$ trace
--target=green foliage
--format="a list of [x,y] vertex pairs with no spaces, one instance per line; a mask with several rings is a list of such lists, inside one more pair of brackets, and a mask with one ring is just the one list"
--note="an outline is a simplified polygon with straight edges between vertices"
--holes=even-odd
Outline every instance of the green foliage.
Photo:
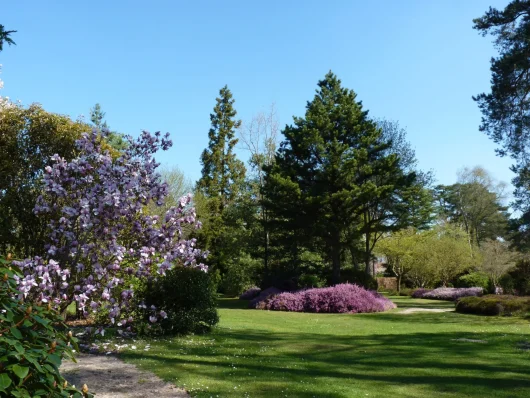
[[523,258],[516,263],[515,268],[511,271],[509,273],[513,281],[513,287],[515,292],[519,295],[530,295],[530,258]]
[[5,30],[4,25],[0,24],[0,52],[3,51],[3,47],[4,43],[8,44],[9,45],[16,45],[16,44],[11,37],[11,34],[18,32],[15,30]]
[[440,185],[436,189],[440,215],[446,220],[459,225],[466,230],[473,244],[479,246],[487,240],[493,240],[506,235],[509,217],[506,206],[502,205],[505,183],[496,183],[488,172],[479,166],[472,169],[465,169],[460,172],[458,183],[447,186]]
[[313,274],[310,274],[304,273],[298,277],[298,288],[302,289],[309,288],[320,288],[325,286],[326,284],[325,280],[324,280],[317,275]]
[[369,290],[377,290],[377,281],[373,277],[362,270],[358,270],[353,268],[348,268],[341,271],[341,283],[347,283],[356,284],[365,288]]
[[258,259],[254,259],[247,253],[241,253],[236,259],[230,262],[225,272],[222,277],[220,288],[221,292],[231,296],[238,296],[251,287],[256,285],[260,267],[262,262]]
[[77,341],[70,333],[65,333],[66,326],[58,313],[52,309],[50,305],[26,302],[22,299],[16,285],[15,278],[17,271],[9,266],[8,261],[0,256],[0,306],[2,310],[0,314],[0,396],[19,397],[84,397],[93,396],[69,386],[59,372],[59,368],[63,358],[74,360],[72,348],[77,348]]
[[281,250],[277,255],[288,260],[293,267],[299,267],[301,250],[321,247],[332,267],[332,278],[335,283],[340,281],[342,254],[364,236],[367,243],[363,248],[363,262],[369,265],[374,242],[380,234],[402,224],[411,213],[403,207],[405,192],[415,184],[416,173],[406,171],[401,167],[398,154],[388,150],[392,143],[383,137],[381,129],[371,120],[353,91],[342,87],[341,82],[331,71],[318,84],[318,88],[313,100],[307,103],[305,117],[294,117],[294,124],[286,126],[283,132],[285,139],[278,150],[275,164],[268,167],[264,189],[264,204],[271,217],[268,223],[274,242]]
[[[502,289],[502,292],[505,294],[511,295],[515,294],[515,290],[514,281],[513,277],[509,274],[506,274],[500,278],[499,283]],[[490,285],[490,290],[488,291],[492,292],[491,288],[492,288]]]
[[[145,303],[147,307],[146,311],[139,311],[135,314],[139,322],[139,331],[151,334],[173,334],[202,333],[211,329],[219,320],[216,308],[216,296],[214,284],[208,273],[193,268],[181,267],[176,267],[166,272],[166,276],[143,283],[137,287],[136,292],[137,301]],[[155,324],[150,324],[149,317],[151,313],[150,308],[153,304],[157,310],[167,312],[167,318],[162,320]]]
[[478,104],[483,116],[480,130],[485,132],[493,141],[501,146],[496,152],[501,156],[509,156],[515,161],[511,169],[517,175],[512,181],[515,187],[513,208],[523,214],[513,225],[515,232],[515,242],[522,248],[530,249],[530,117],[530,98],[527,94],[530,90],[530,42],[527,37],[530,27],[530,2],[526,0],[513,0],[502,10],[491,8],[481,17],[474,20],[474,27],[484,36],[489,33],[495,37],[495,43],[500,55],[491,59],[491,92],[478,94],[474,99]]
[[75,140],[79,138],[81,133],[91,130],[90,126],[80,122],[74,122],[69,117],[47,112],[40,105],[34,104],[26,108],[16,105],[0,109],[0,135],[2,142],[0,146],[0,202],[0,251],[5,252],[10,251],[17,257],[27,257],[41,254],[44,247],[43,235],[47,224],[45,217],[37,217],[33,212],[34,205],[41,192],[42,169],[51,163],[51,156],[57,154],[69,160],[75,156]]
[[456,287],[460,287],[464,288],[469,287],[482,287],[485,291],[489,291],[489,283],[490,279],[486,274],[479,272],[473,272],[468,274],[460,276],[457,280]]
[[477,297],[466,297],[459,299],[456,305],[456,311],[462,313],[467,313],[483,315],[501,315],[506,316],[519,315],[523,316],[530,312],[530,298],[505,295],[487,295],[489,296]]

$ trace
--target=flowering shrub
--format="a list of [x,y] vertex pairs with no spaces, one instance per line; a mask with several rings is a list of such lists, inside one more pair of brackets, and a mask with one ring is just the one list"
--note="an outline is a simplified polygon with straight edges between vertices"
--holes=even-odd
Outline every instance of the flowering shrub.
[[421,291],[418,289],[413,293],[412,298],[420,298],[442,300],[456,301],[458,299],[462,297],[475,296],[482,296],[483,292],[483,289],[479,287],[463,288],[448,288],[443,287],[432,290],[427,290]]
[[258,308],[258,306],[262,305],[267,298],[274,295],[282,292],[281,290],[274,287],[270,287],[266,289],[261,291],[258,296],[257,296],[249,302],[249,308]]
[[76,340],[70,332],[64,333],[66,327],[57,312],[53,310],[49,304],[44,306],[24,300],[19,300],[19,292],[15,278],[17,271],[9,267],[8,261],[0,257],[0,321],[0,396],[17,397],[85,397],[92,396],[85,385],[81,391],[69,385],[59,373],[59,368],[63,358],[73,359],[72,347],[77,348]]
[[292,293],[283,293],[277,294],[264,301],[263,309],[283,311],[308,312],[341,313],[357,313],[380,312],[397,307],[391,301],[375,292],[367,290],[357,285],[349,284],[340,284],[332,287],[308,289]]
[[[161,137],[158,132],[153,135],[144,131],[138,141],[128,137],[129,145],[115,159],[102,145],[102,138],[98,132],[84,133],[76,143],[79,153],[78,157],[69,162],[57,155],[52,157],[53,165],[45,168],[43,193],[38,199],[34,212],[49,219],[47,253],[44,258],[34,257],[17,263],[23,271],[23,276],[18,278],[20,297],[50,303],[63,310],[74,300],[83,313],[107,310],[111,323],[123,326],[131,321],[122,316],[123,309],[130,305],[133,294],[132,286],[125,285],[126,278],[146,278],[156,274],[163,275],[176,264],[207,270],[200,261],[206,254],[196,248],[194,239],[183,239],[183,225],[201,226],[195,219],[195,211],[190,206],[191,196],[182,197],[177,207],[170,208],[163,218],[144,214],[145,207],[151,202],[161,206],[168,193],[167,184],[161,181],[153,155],[159,149],[167,150],[172,144],[167,135]],[[151,316],[156,320],[164,317],[154,310]]]
[[433,290],[434,289],[418,288],[414,290],[411,295],[412,298],[423,298],[424,294]]
[[257,287],[254,286],[246,290],[245,292],[240,295],[239,299],[244,300],[249,300],[253,299],[259,295],[261,291],[261,289]]

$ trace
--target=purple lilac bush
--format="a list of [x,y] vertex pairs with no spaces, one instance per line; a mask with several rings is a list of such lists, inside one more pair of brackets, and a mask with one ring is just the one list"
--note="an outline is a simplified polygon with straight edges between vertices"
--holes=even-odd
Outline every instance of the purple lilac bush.
[[[111,322],[121,326],[132,321],[123,314],[133,301],[133,289],[123,281],[133,278],[148,278],[157,274],[162,275],[176,264],[207,269],[200,261],[207,254],[196,248],[196,241],[184,239],[182,227],[187,224],[200,228],[200,223],[196,221],[190,195],[182,198],[178,206],[170,208],[163,218],[144,214],[145,205],[153,202],[161,206],[168,194],[168,188],[156,170],[159,165],[152,156],[160,149],[167,150],[172,144],[167,134],[162,138],[158,132],[153,135],[144,131],[137,141],[130,138],[128,147],[115,158],[103,146],[101,135],[95,131],[85,134],[76,142],[80,155],[69,162],[57,155],[52,157],[52,165],[45,167],[43,193],[38,199],[34,212],[48,221],[48,242],[46,255],[17,262],[23,273],[18,281],[23,299],[49,303],[62,310],[74,300],[85,314],[107,308]],[[167,315],[153,309],[153,322]]]
[[460,298],[464,297],[475,296],[475,297],[482,296],[483,292],[483,289],[479,287],[463,288],[452,288],[443,287],[432,290],[426,290],[422,292],[419,292],[419,289],[411,296],[415,298],[420,298],[442,300],[455,301]]
[[379,294],[354,284],[340,284],[332,287],[322,288],[314,288],[291,293],[288,292],[277,294],[265,300],[263,304],[258,306],[258,308],[281,311],[307,312],[324,313],[359,313],[380,312],[395,308],[395,304],[386,298]]
[[249,300],[253,299],[259,295],[261,291],[261,289],[255,286],[248,289],[240,295],[239,299],[244,300]]

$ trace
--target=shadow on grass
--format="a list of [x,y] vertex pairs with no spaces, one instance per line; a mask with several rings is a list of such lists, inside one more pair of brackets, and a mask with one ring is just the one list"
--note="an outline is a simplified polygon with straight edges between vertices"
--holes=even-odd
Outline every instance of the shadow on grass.
[[245,300],[239,300],[238,298],[222,297],[217,300],[217,304],[219,309],[248,309],[248,307],[249,301]]
[[[463,338],[478,339],[474,333],[421,333],[399,334],[374,334],[367,336],[351,336],[305,333],[301,331],[290,333],[275,333],[268,331],[219,329],[213,336],[215,343],[210,345],[200,344],[185,347],[185,355],[180,354],[184,347],[177,342],[166,345],[162,353],[128,352],[125,357],[134,360],[148,360],[151,368],[158,369],[158,375],[169,380],[173,374],[181,371],[192,372],[198,377],[219,380],[230,380],[234,383],[245,383],[248,388],[258,381],[264,385],[257,391],[266,390],[267,394],[263,395],[251,390],[251,396],[280,396],[288,379],[290,396],[301,397],[315,396],[329,398],[349,396],[333,391],[315,391],[319,380],[325,380],[324,385],[360,386],[368,392],[370,387],[380,396],[397,395],[392,393],[395,386],[406,386],[411,392],[402,396],[421,396],[420,391],[428,396],[440,392],[468,397],[530,397],[530,375],[527,367],[530,356],[515,347],[522,336],[513,334],[481,333],[479,338],[487,343],[481,343],[458,340]],[[209,388],[208,393],[226,396],[226,391]],[[307,393],[308,383],[313,390]]]

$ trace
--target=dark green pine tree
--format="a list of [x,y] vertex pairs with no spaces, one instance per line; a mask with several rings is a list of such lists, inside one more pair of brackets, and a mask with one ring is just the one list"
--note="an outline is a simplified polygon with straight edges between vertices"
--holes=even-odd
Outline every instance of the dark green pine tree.
[[208,146],[201,155],[202,175],[197,184],[197,189],[206,202],[202,205],[203,214],[198,214],[199,218],[206,219],[202,229],[198,235],[202,245],[210,251],[209,264],[212,268],[224,272],[228,263],[234,260],[241,248],[239,240],[235,239],[241,226],[240,220],[237,215],[241,213],[236,208],[244,201],[245,187],[245,167],[242,161],[238,160],[234,152],[235,145],[237,144],[236,131],[241,125],[241,121],[236,119],[236,111],[233,106],[235,102],[229,89],[226,85],[220,90],[213,113],[210,115],[211,123]]
[[96,103],[94,107],[90,109],[90,119],[94,126],[98,131],[104,130],[108,131],[107,141],[109,145],[118,151],[122,151],[126,149],[128,144],[123,134],[116,131],[110,131],[110,128],[107,123],[104,119],[106,114],[102,109],[99,103]]
[[500,145],[496,152],[501,156],[510,156],[514,161],[511,170],[517,175],[512,181],[516,189],[512,206],[521,216],[518,220],[513,220],[514,234],[514,243],[522,250],[530,250],[530,95],[530,23],[530,0],[513,0],[500,10],[491,7],[483,16],[474,20],[474,27],[483,35],[492,34],[495,38],[495,43],[500,55],[491,59],[491,92],[480,94],[473,98],[478,104],[483,116],[480,130],[485,132],[494,142]]
[[[274,166],[268,170],[264,192],[266,197],[265,204],[273,216],[269,226],[276,231],[284,229],[282,245],[294,258],[301,248],[322,245],[332,265],[332,281],[340,282],[341,257],[352,243],[352,230],[357,231],[356,239],[362,239],[366,211],[385,201],[385,212],[393,212],[387,201],[403,185],[411,184],[413,179],[403,173],[399,166],[398,155],[386,153],[391,144],[382,139],[382,132],[368,116],[353,91],[342,87],[340,80],[330,71],[319,84],[314,99],[307,103],[305,118],[294,117],[294,125],[286,126],[283,132],[285,139],[281,144]],[[368,229],[371,234],[376,230],[375,220]],[[387,216],[377,221],[382,229]]]
[[201,156],[202,175],[197,184],[198,189],[215,204],[214,209],[215,215],[220,216],[225,208],[235,201],[243,189],[245,177],[245,167],[242,161],[238,160],[233,151],[238,141],[236,137],[236,131],[241,125],[241,121],[235,118],[237,113],[233,106],[234,102],[231,92],[226,85],[220,90],[213,113],[210,115],[211,123],[208,148],[204,150]]

